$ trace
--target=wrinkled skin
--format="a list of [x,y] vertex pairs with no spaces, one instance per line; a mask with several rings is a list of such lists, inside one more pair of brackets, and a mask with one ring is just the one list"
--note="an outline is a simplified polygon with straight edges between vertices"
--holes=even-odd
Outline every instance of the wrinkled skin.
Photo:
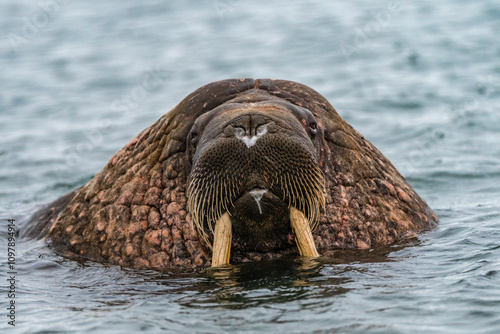
[[[211,177],[218,168],[206,169],[204,173],[195,173],[203,161],[212,161],[211,157],[217,156],[214,166],[226,166],[222,147],[231,148],[230,153],[236,152],[233,160],[244,161],[247,168],[234,169],[238,175],[245,173],[235,195],[229,200],[234,228],[231,263],[278,258],[287,254],[298,254],[289,226],[286,211],[289,205],[289,198],[270,186],[272,182],[261,175],[279,161],[282,171],[294,160],[304,160],[306,170],[318,168],[324,179],[303,186],[308,189],[319,187],[325,206],[318,211],[317,227],[312,234],[320,255],[334,248],[366,249],[389,245],[436,226],[438,218],[388,160],[368,141],[341,118],[327,100],[309,87],[293,82],[277,80],[232,79],[209,84],[193,92],[171,111],[142,132],[114,156],[96,176],[84,186],[68,194],[35,214],[23,232],[24,236],[50,239],[53,246],[65,256],[114,263],[122,266],[163,270],[175,267],[203,267],[211,264],[211,249],[202,237],[205,232],[209,244],[212,238],[206,211],[201,212],[201,229],[197,228],[188,202],[195,192],[189,186],[195,175]],[[276,141],[284,143],[279,150],[291,143],[295,145],[284,158],[275,157],[268,167],[262,168],[266,149]],[[247,193],[256,187],[274,190],[262,198],[263,213],[258,212],[253,197]],[[302,210],[309,216],[315,209],[303,205]],[[272,124],[264,131],[258,128],[259,122]],[[247,143],[239,138],[248,130]],[[264,140],[274,133],[274,140]]]

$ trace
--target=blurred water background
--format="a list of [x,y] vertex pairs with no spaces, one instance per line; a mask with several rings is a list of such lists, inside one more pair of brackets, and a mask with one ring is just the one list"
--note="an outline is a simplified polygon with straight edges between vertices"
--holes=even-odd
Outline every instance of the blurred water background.
[[[272,1],[131,1],[12,0],[0,2],[0,209],[1,333],[134,333],[184,332],[210,333],[500,333],[500,3],[496,1]],[[276,78],[301,82],[324,94],[343,117],[386,155],[441,218],[439,228],[411,242],[381,250],[339,252],[335,258],[306,261],[296,258],[234,266],[226,270],[163,274],[89,262],[79,263],[61,258],[41,242],[17,242],[17,315],[15,328],[7,324],[7,218],[16,218],[17,228],[38,207],[87,182],[127,142],[198,87],[217,80],[235,77]]]

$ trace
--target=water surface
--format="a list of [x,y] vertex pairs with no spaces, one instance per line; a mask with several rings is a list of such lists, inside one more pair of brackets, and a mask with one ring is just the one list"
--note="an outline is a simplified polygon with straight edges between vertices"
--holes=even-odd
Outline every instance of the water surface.
[[[6,324],[6,221],[2,221],[0,237],[1,306],[0,331],[18,333],[162,332],[237,333],[285,332],[292,333],[500,333],[500,61],[500,3],[493,1],[434,1],[276,2],[213,1],[202,5],[193,1],[84,1],[47,0],[48,7],[32,1],[18,0],[0,3],[0,165],[0,219],[15,218],[18,226],[38,207],[89,181],[122,146],[195,89],[212,81],[235,77],[291,79],[313,87],[331,101],[340,114],[388,157],[441,218],[439,228],[410,242],[380,250],[339,252],[334,257],[308,261],[298,258],[233,266],[222,271],[197,271],[165,273],[133,270],[91,262],[80,263],[63,259],[41,242],[19,241],[17,245],[17,327]],[[156,85],[144,87],[144,79],[152,76]]]

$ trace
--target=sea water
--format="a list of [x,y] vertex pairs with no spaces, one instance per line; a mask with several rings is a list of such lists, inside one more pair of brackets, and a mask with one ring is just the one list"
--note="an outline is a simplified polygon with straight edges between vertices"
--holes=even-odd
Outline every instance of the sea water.
[[[500,333],[500,22],[499,1],[251,1],[123,1],[15,0],[0,2],[0,219],[0,332],[5,333],[179,333]],[[213,81],[235,77],[276,78],[297,81],[316,89],[329,100],[341,115],[388,157],[440,218],[439,228],[410,241],[382,249],[359,251],[339,251],[334,257],[309,260],[294,258],[232,266],[226,269],[161,273],[90,262],[78,263],[59,256],[42,241],[15,240],[15,298],[9,298],[8,219],[14,219],[15,229],[22,229],[27,217],[41,206],[88,182],[122,146],[197,88]],[[9,324],[9,301],[15,300],[15,327]]]

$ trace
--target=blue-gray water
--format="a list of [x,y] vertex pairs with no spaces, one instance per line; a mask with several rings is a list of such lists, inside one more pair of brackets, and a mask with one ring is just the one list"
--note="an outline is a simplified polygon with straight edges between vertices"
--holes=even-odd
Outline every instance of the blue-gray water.
[[175,332],[324,333],[500,333],[500,2],[490,1],[373,1],[251,2],[223,0],[200,4],[194,1],[123,1],[13,0],[0,2],[0,218],[16,218],[18,227],[36,208],[85,183],[104,166],[115,152],[196,88],[216,80],[237,77],[292,79],[310,86],[326,96],[344,118],[378,147],[395,165],[441,218],[439,228],[406,245],[364,252],[341,252],[334,258],[308,262],[295,258],[273,262],[238,265],[224,271],[163,274],[89,262],[82,264],[61,258],[40,242],[18,241],[17,252],[16,328],[9,327],[6,315],[7,299],[7,222],[0,225],[0,332],[5,333]]

